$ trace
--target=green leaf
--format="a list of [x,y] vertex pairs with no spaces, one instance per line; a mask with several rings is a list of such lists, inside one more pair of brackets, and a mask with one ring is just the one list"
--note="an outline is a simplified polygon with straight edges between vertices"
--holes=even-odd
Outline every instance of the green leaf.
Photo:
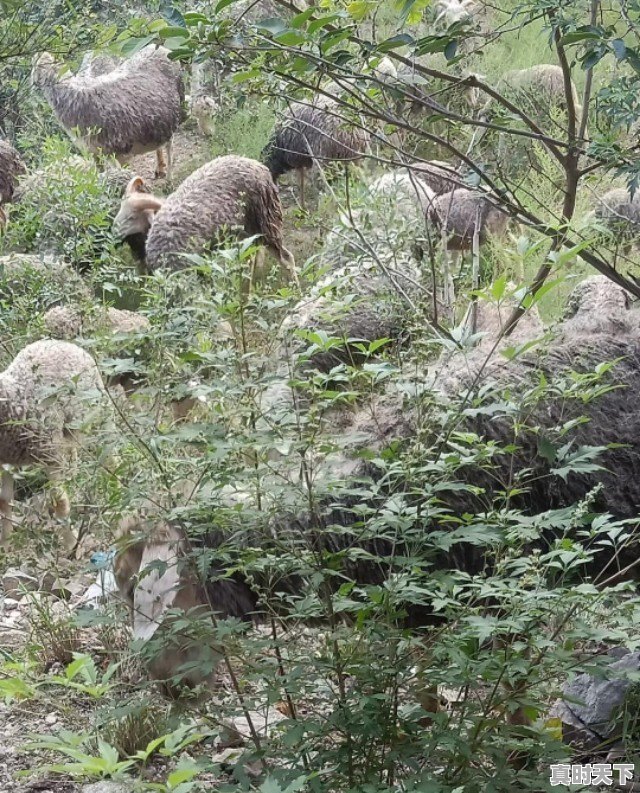
[[192,767],[183,767],[177,769],[168,775],[167,780],[168,785],[172,789],[185,782],[190,781],[196,777],[201,770],[194,764]]
[[68,680],[72,680],[82,671],[86,671],[86,669],[89,664],[93,664],[91,657],[87,655],[78,655],[75,660],[68,664],[65,670],[65,676]]
[[316,8],[312,5],[305,10],[301,13],[294,16],[292,20],[290,21],[290,25],[295,28],[301,28],[304,24],[310,17],[314,15]]
[[414,41],[413,37],[408,34],[398,34],[380,43],[377,48],[377,51],[383,53],[405,46],[411,45]]
[[493,617],[470,616],[465,618],[465,622],[467,622],[474,636],[481,642],[485,641],[496,633],[496,628],[498,624],[497,618]]
[[103,740],[99,738],[97,740],[98,750],[102,759],[103,759],[109,768],[113,768],[117,765],[119,758],[118,751],[112,746]]
[[347,29],[327,35],[322,42],[322,50],[325,54],[327,52],[342,42],[350,38],[351,34],[351,30],[347,28]]
[[138,39],[132,38],[125,41],[120,48],[121,52],[124,57],[129,57],[140,51],[155,40],[155,36],[151,35]]
[[528,293],[522,301],[523,306],[528,309],[533,305],[540,302],[541,299],[547,294],[558,287],[558,285],[564,281],[564,279],[556,279],[547,282],[540,287],[534,295]]
[[257,25],[258,29],[267,31],[269,33],[275,36],[286,31],[288,27],[284,20],[277,18],[269,18],[258,21]]
[[282,789],[279,783],[275,780],[270,777],[268,777],[263,783],[260,788],[260,793],[283,793]]
[[172,26],[168,26],[158,31],[158,35],[163,39],[174,37],[181,38],[189,38],[191,33],[183,27]]
[[570,454],[571,443],[570,442],[557,451],[557,457],[558,461],[564,463],[560,467],[551,469],[552,474],[561,477],[565,482],[570,473],[594,473],[605,469],[602,466],[594,461],[598,455],[608,448],[605,446],[582,446]]
[[604,49],[598,49],[590,52],[582,61],[582,69],[587,70],[592,69],[604,56],[606,52]]
[[545,337],[540,337],[542,338],[533,339],[518,345],[510,346],[501,350],[500,353],[506,360],[512,360],[520,356],[525,352],[541,343]]
[[615,55],[617,60],[621,60],[625,58],[626,54],[626,45],[622,39],[613,39],[610,43]]
[[262,72],[257,69],[253,69],[245,72],[240,72],[233,74],[231,78],[232,82],[236,83],[240,83],[255,79],[256,79],[262,76]]
[[285,788],[282,788],[278,781],[270,777],[265,780],[259,789],[261,793],[296,793],[305,785],[307,780],[306,776],[300,776]]
[[362,21],[374,5],[370,0],[357,0],[348,4],[347,9],[348,14],[356,21]]
[[154,739],[148,743],[144,750],[138,750],[135,755],[136,759],[141,759],[145,761],[163,744],[166,738],[166,735],[163,735],[155,739]]
[[216,6],[214,12],[216,16],[223,10],[234,3],[238,2],[238,0],[219,0]]
[[298,31],[292,30],[287,30],[282,33],[278,34],[274,37],[277,42],[286,46],[295,46],[305,41],[306,37]]
[[181,27],[185,27],[185,18],[179,10],[179,9],[173,6],[164,9],[162,13],[164,19],[172,25]]
[[441,35],[436,36],[429,36],[421,38],[416,44],[416,54],[421,55],[432,53],[444,52],[444,51],[452,40],[449,36]]
[[[185,41],[185,37],[171,37],[163,41],[163,45],[170,51],[175,52],[180,48],[184,47]],[[184,52],[188,53],[188,50]]]
[[312,34],[316,32],[316,31],[333,24],[337,20],[341,19],[341,15],[337,13],[334,13],[329,15],[316,19],[309,23],[308,28],[308,32]]
[[571,32],[562,37],[560,44],[564,46],[577,43],[588,40],[597,40],[601,38],[601,34],[597,32],[585,30],[576,30],[578,31]]
[[538,454],[542,457],[551,465],[556,460],[557,448],[544,436],[540,436],[538,439]]
[[36,695],[36,687],[17,677],[6,679],[0,679],[0,696],[4,697],[6,701],[31,699]]
[[505,295],[507,283],[508,279],[506,274],[503,274],[493,282],[489,290],[491,295],[495,301],[500,301]]
[[209,18],[203,14],[195,12],[186,12],[184,15],[184,20],[186,25],[191,27],[197,25],[201,23],[206,24],[210,22]]

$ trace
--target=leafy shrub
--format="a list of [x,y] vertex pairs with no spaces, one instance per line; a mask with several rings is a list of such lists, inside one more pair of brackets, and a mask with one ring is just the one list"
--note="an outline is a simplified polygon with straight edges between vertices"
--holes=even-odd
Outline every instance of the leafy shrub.
[[29,252],[48,253],[69,262],[78,270],[98,269],[118,256],[111,233],[112,220],[118,209],[127,174],[116,169],[100,172],[93,160],[82,157],[73,151],[70,143],[56,139],[47,139],[43,147],[43,154],[39,169],[24,180],[19,203],[15,206],[4,242],[5,248]]
[[129,756],[134,755],[140,750],[144,750],[155,738],[167,732],[167,707],[160,705],[141,701],[107,709],[98,718],[97,727],[103,739],[117,750],[120,756]]

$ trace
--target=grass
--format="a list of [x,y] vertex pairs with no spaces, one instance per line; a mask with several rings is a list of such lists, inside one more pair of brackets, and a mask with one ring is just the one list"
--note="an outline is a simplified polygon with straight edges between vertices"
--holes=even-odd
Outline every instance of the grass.
[[250,99],[246,106],[237,108],[226,113],[220,114],[216,120],[215,136],[211,148],[212,156],[220,156],[226,154],[234,154],[254,159],[260,160],[262,150],[268,141],[276,119],[276,113],[263,101]]

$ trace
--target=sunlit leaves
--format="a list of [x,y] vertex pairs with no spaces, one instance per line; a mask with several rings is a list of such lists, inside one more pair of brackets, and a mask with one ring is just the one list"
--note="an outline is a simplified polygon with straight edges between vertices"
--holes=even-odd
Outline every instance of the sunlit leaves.
[[359,22],[363,20],[367,15],[371,11],[376,8],[376,3],[371,0],[355,0],[354,2],[350,2],[347,6],[347,11],[353,19]]
[[155,40],[155,35],[148,35],[140,38],[129,38],[122,43],[120,50],[124,57],[130,57],[138,52]]

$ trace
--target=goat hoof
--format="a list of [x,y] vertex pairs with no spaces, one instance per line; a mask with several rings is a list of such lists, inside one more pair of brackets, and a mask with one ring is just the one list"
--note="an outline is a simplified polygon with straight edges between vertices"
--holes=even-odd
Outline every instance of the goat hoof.
[[166,171],[155,170],[154,177],[156,179],[166,179],[167,173]]

